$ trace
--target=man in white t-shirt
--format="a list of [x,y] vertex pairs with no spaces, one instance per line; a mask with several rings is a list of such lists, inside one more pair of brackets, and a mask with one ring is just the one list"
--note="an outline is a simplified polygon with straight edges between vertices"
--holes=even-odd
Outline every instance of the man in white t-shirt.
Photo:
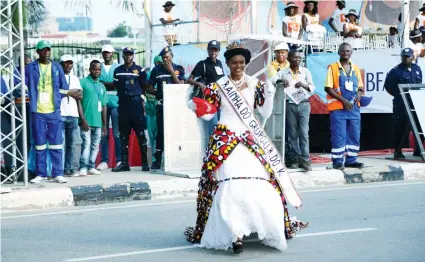
[[60,62],[65,74],[65,78],[69,86],[69,90],[66,97],[62,98],[61,103],[61,113],[63,124],[65,138],[64,163],[64,176],[79,176],[78,172],[76,172],[72,169],[72,165],[74,161],[75,157],[75,148],[76,140],[78,137],[78,122],[79,116],[77,104],[76,100],[81,100],[83,95],[82,88],[79,81],[78,77],[72,74],[73,64],[73,59],[71,55],[62,55]]
[[336,32],[341,34],[342,36],[343,30],[343,25],[347,22],[346,13],[347,15],[346,8],[345,10],[346,5],[345,1],[336,1],[337,7],[337,8],[332,15],[332,16],[329,20],[329,26]]
[[174,45],[177,41],[177,35],[176,24],[173,23],[177,22],[181,20],[178,18],[174,19],[172,13],[172,8],[176,5],[171,2],[172,1],[168,1],[163,5],[164,9],[164,16],[159,19],[164,26],[163,27],[163,31],[165,40],[167,41],[168,45]]

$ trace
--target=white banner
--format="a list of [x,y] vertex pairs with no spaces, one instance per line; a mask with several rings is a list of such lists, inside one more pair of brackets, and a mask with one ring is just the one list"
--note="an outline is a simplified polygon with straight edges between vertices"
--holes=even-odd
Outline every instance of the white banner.
[[392,113],[392,97],[386,91],[384,87],[386,76],[390,70],[401,62],[400,51],[392,49],[388,49],[384,50],[353,51],[352,61],[359,67],[361,71],[365,89],[367,96],[372,96],[373,100],[369,106],[362,109],[362,113]]
[[[401,63],[400,53],[400,49],[386,49],[384,50],[361,50],[353,51],[351,59],[360,69],[361,71],[365,89],[367,95],[373,97],[373,100],[369,106],[361,109],[363,113],[392,113],[392,97],[385,91],[384,86],[385,79],[389,71],[396,66]],[[315,93],[322,99],[313,102],[326,105],[326,94],[324,90],[324,86],[326,75],[328,65],[338,61],[339,57],[338,54],[331,54],[308,55],[307,59],[307,67],[311,72],[316,88]],[[312,104],[312,114],[315,114],[315,108],[319,108],[323,105],[318,105]]]

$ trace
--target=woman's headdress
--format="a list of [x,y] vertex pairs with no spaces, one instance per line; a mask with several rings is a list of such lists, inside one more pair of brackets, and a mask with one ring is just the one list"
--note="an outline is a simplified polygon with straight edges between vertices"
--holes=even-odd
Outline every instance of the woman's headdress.
[[250,61],[251,57],[251,52],[247,49],[246,49],[242,43],[236,42],[231,42],[226,48],[226,50],[224,54],[226,61],[230,60],[233,56],[237,55],[241,55],[245,57],[245,62],[247,65]]

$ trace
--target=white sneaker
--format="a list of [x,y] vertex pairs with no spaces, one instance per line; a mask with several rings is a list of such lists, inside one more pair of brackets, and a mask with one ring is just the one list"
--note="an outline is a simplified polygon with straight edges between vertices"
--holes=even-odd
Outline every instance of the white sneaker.
[[86,168],[82,168],[81,170],[80,168],[79,175],[80,176],[87,176],[87,169]]
[[67,183],[67,179],[66,179],[62,176],[58,176],[54,178],[54,181],[58,183]]
[[97,168],[95,169],[100,170],[108,169],[108,163],[104,162],[101,162],[97,167]]
[[46,177],[36,176],[34,179],[30,180],[30,184],[31,183],[37,184],[44,180],[48,180],[47,179]]
[[89,170],[89,174],[94,175],[99,175],[102,173],[100,171],[94,168],[93,168]]

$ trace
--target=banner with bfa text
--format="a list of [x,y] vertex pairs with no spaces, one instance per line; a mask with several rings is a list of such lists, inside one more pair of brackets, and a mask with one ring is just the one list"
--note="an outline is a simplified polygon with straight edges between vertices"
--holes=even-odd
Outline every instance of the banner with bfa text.
[[[373,99],[370,105],[361,109],[363,113],[392,113],[392,97],[385,91],[384,86],[385,79],[387,74],[390,70],[401,62],[399,49],[387,49],[383,50],[360,50],[354,51],[350,60],[359,67],[362,73],[362,77],[367,96],[372,96]],[[313,103],[322,103],[326,106],[326,95],[324,88],[325,79],[327,72],[327,66],[332,63],[336,62],[339,58],[338,54],[334,53],[330,54],[312,54],[307,56],[307,68],[311,71],[314,83],[316,87],[315,93],[321,98],[313,101]],[[324,112],[315,112],[314,108],[320,108],[320,105],[312,106],[312,114],[320,114]]]

